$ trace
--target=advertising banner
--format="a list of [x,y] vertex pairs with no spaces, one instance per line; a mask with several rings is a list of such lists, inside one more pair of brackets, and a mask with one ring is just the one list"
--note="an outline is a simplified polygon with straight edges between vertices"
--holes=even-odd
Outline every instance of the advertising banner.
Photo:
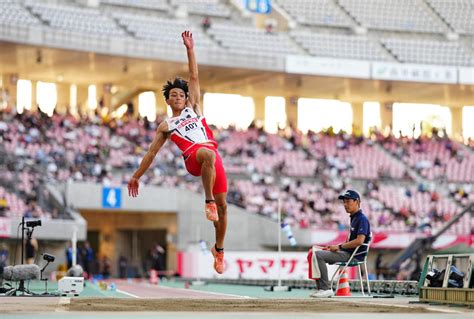
[[[197,249],[196,251],[180,253],[178,264],[179,271],[183,277],[190,278],[216,278],[239,279],[278,279],[279,273],[282,280],[295,280],[308,279],[308,265],[306,252],[282,252],[279,260],[277,252],[225,252],[225,272],[219,276],[213,269],[213,258],[211,252],[205,253]],[[331,278],[338,266],[328,265],[329,278]],[[350,271],[349,276],[354,276]]]
[[359,78],[370,79],[370,62],[351,60],[324,58],[319,58],[306,56],[290,55],[286,59],[285,69],[287,73],[292,73],[314,75]]
[[457,83],[457,70],[455,67],[439,66],[393,63],[375,62],[372,65],[371,77],[374,79],[384,80],[405,81],[439,83],[444,83],[453,84]]

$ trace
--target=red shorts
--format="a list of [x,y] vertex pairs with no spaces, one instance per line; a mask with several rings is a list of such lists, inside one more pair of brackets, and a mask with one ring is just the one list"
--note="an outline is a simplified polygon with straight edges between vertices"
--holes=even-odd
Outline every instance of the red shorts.
[[196,156],[197,154],[197,150],[203,147],[213,151],[216,154],[215,169],[216,172],[215,181],[212,192],[215,194],[223,193],[227,192],[227,180],[225,171],[222,160],[216,148],[212,146],[202,145],[197,145],[186,152],[186,155],[183,155],[185,163],[185,167],[190,174],[194,176],[201,176],[201,164],[197,160]]

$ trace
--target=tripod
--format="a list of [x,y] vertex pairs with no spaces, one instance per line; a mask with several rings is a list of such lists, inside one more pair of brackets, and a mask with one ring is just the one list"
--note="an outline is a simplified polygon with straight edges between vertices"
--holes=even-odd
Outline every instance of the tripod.
[[46,268],[50,263],[52,261],[47,261],[46,265],[41,269],[41,271],[40,280],[45,282],[45,293],[44,291],[43,295],[51,295],[48,292],[47,284],[48,280],[47,278],[43,278],[43,273]]
[[[21,265],[25,264],[24,263],[24,233],[26,229],[27,231],[27,237],[28,241],[32,239],[32,237],[33,231],[35,226],[38,226],[42,224],[33,224],[31,228],[27,227],[25,227],[25,219],[23,216],[20,224],[22,229],[21,230]],[[31,296],[35,294],[27,289],[26,290],[25,284],[25,280],[19,280],[19,286],[16,288],[9,290],[6,294],[6,295],[11,296],[17,296],[17,293],[21,293],[20,297],[21,296]]]

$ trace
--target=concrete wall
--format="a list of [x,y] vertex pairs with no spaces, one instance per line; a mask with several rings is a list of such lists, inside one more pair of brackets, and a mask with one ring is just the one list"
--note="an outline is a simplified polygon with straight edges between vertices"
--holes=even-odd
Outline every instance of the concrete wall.
[[[67,240],[71,240],[74,229],[77,231],[77,240],[85,240],[86,236],[87,229],[87,225],[84,219],[79,216],[73,220],[64,220],[60,219],[50,220],[46,220],[42,219],[42,226],[35,227],[33,235],[36,239],[58,240],[62,241]],[[15,238],[17,234],[17,228],[22,219],[19,218],[11,218],[10,230],[11,238]],[[21,230],[18,233],[21,237]],[[25,232],[25,239],[26,237],[26,230]],[[35,218],[30,220],[36,220]]]
[[[177,214],[177,236],[173,239],[179,251],[185,249],[192,243],[199,239],[205,240],[209,244],[215,243],[214,225],[205,218],[204,209],[204,200],[203,195],[180,189],[145,186],[140,187],[139,198],[129,198],[126,186],[122,186],[122,207],[120,211],[125,212],[173,212]],[[228,214],[228,227],[225,248],[231,250],[264,250],[266,246],[277,246],[277,223],[267,218],[246,211],[233,205],[229,205]],[[78,210],[97,210],[108,211],[112,214],[118,210],[102,209],[102,186],[94,183],[76,183],[70,183],[67,189],[67,201]],[[310,231],[293,229],[294,235],[300,245],[309,246],[311,240]],[[282,245],[288,245],[288,241],[282,233]]]

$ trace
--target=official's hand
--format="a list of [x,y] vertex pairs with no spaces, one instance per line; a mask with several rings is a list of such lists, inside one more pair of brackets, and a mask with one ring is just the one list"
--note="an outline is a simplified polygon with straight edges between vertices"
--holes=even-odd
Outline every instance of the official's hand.
[[187,49],[192,49],[194,46],[194,41],[192,35],[193,34],[189,31],[184,31],[182,34],[183,43]]
[[339,249],[338,245],[331,245],[327,247],[328,249],[329,250],[333,252],[335,252],[339,251]]
[[129,196],[136,197],[138,196],[139,182],[140,181],[136,178],[132,177],[129,182],[128,184],[128,188]]

